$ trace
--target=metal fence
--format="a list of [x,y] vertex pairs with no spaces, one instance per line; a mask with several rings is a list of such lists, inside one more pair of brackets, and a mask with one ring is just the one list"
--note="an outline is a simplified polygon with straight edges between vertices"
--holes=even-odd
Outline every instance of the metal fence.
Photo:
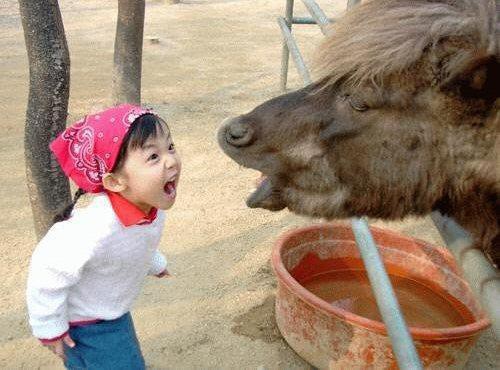
[[[421,363],[401,312],[391,284],[378,250],[365,220],[361,219],[352,219],[352,225],[358,247],[364,264],[382,317],[388,332],[398,364],[401,369],[422,369]],[[430,216],[442,237],[462,268],[463,275],[479,299],[491,320],[495,337],[500,340],[500,277],[497,270],[488,262],[483,253],[472,247],[471,239],[467,232],[451,219],[435,212]],[[313,0],[301,0],[312,17],[293,17],[294,0],[286,0],[285,16],[277,18],[283,37],[281,76],[280,82],[282,90],[286,90],[290,54],[305,86],[312,82],[309,72],[292,33],[292,24],[317,24],[325,35],[327,27],[334,19],[328,18],[318,4]],[[360,0],[347,0],[347,9],[361,2]]]

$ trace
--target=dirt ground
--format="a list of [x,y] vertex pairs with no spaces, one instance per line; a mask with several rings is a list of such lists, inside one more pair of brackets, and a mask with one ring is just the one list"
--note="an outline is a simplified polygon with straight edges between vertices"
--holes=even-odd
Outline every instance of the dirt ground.
[[[281,337],[275,325],[273,311],[275,280],[270,269],[269,258],[273,242],[284,230],[316,221],[295,216],[286,211],[276,213],[247,209],[244,200],[257,174],[253,171],[240,168],[220,152],[215,141],[216,128],[225,117],[242,113],[279,93],[281,38],[275,18],[283,13],[285,1],[252,0],[186,1],[173,5],[166,1],[147,1],[143,66],[142,95],[144,104],[153,106],[169,123],[184,164],[177,204],[168,214],[166,229],[161,246],[168,258],[174,277],[169,280],[149,279],[133,312],[146,361],[149,369],[310,369],[309,365],[294,354]],[[60,361],[31,337],[27,324],[24,292],[29,258],[36,243],[25,181],[23,146],[23,133],[28,87],[28,67],[17,2],[9,0],[0,3],[0,107],[2,112],[0,144],[0,252],[0,272],[3,278],[0,288],[0,369],[62,369]],[[109,105],[114,35],[117,2],[108,0],[61,0],[60,4],[71,56],[71,90],[68,121],[74,121],[86,113]],[[486,331],[469,362],[468,369],[492,369],[500,364],[497,354],[498,344]],[[437,243],[443,242],[428,219],[413,219],[385,226]],[[296,26],[295,34],[309,64],[315,47],[322,37],[316,26]],[[344,7],[345,1],[324,1],[318,1],[329,15],[337,15]],[[289,87],[293,89],[302,85],[292,64]],[[296,15],[307,15],[301,3],[296,1]],[[160,43],[149,42],[151,37],[159,37]]]

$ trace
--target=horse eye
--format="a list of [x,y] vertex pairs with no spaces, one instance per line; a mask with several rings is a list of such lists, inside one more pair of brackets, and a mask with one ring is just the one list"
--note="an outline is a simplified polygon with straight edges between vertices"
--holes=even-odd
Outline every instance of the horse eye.
[[369,106],[359,98],[353,96],[349,96],[348,99],[349,103],[354,110],[362,112],[368,110],[369,108]]

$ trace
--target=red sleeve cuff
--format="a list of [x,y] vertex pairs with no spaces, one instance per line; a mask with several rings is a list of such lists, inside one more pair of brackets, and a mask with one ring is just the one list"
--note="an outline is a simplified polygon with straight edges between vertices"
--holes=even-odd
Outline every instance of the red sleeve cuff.
[[56,337],[48,339],[44,339],[40,338],[39,339],[42,344],[48,344],[52,343],[61,339],[68,334],[68,331],[67,331]]

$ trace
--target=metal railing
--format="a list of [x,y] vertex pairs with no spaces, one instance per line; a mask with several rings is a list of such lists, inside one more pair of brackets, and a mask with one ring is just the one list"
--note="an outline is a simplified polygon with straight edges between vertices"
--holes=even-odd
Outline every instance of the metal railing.
[[[387,330],[400,369],[422,369],[421,363],[410,335],[377,247],[370,232],[367,221],[360,219],[352,219],[352,226],[356,239],[357,245],[364,263],[379,309]],[[496,339],[500,338],[500,314],[499,310],[500,294],[500,277],[497,270],[487,261],[483,253],[476,249],[471,248],[471,240],[467,233],[457,224],[453,220],[434,212],[431,217],[445,242],[461,266],[464,276],[481,302],[484,309],[490,317]],[[285,17],[279,17],[278,22],[284,39],[282,53],[281,84],[282,90],[286,90],[289,60],[290,55],[305,86],[312,82],[309,72],[292,33],[292,24],[317,24],[325,35],[328,25],[335,20],[329,19],[314,0],[302,0],[312,18],[298,18],[293,16],[294,0],[286,0]],[[347,0],[347,9],[361,2],[359,0]]]
[[[291,52],[295,65],[305,84],[309,84],[311,81],[310,76],[299,49],[291,32],[293,24],[317,24],[320,28],[323,34],[326,34],[328,25],[334,21],[334,19],[328,18],[322,10],[314,0],[302,0],[312,17],[293,17],[294,0],[286,0],[285,17],[278,17],[277,21],[281,29],[284,38],[282,54],[281,83],[281,89],[285,91],[287,82],[289,58]],[[347,7],[349,8],[360,2],[360,0],[348,0]]]
[[470,235],[452,219],[442,215],[437,212],[432,212],[431,217],[447,246],[461,267],[463,275],[478,298],[484,310],[488,315],[491,322],[494,335],[497,340],[500,340],[500,275],[497,269],[489,262],[481,251],[472,247],[472,241]]
[[377,305],[385,325],[400,369],[422,369],[422,365],[414,344],[406,324],[383,262],[380,256],[378,248],[374,241],[367,222],[362,219],[352,219],[352,227],[355,237],[357,246],[361,255]]

